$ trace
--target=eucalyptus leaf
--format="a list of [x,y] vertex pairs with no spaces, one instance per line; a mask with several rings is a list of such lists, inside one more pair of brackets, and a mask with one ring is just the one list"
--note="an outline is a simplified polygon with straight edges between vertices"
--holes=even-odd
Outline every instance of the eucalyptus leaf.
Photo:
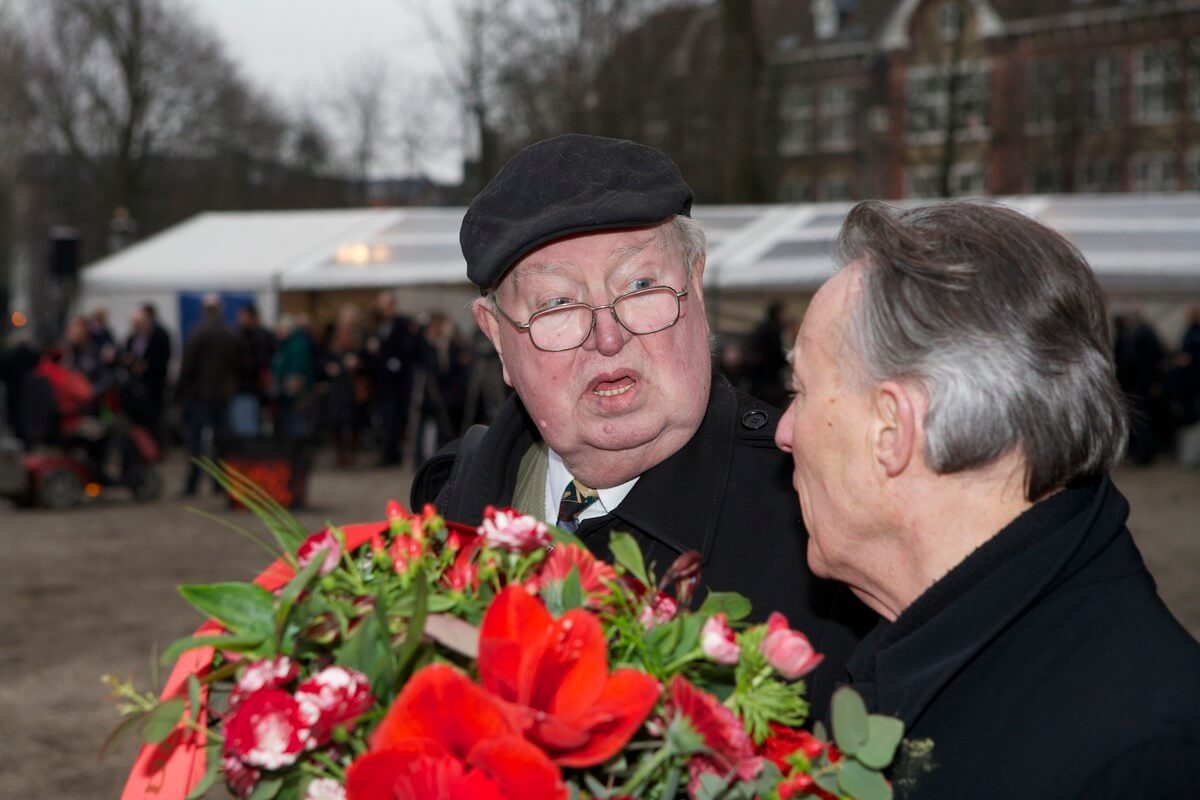
[[274,609],[275,599],[271,593],[260,587],[249,583],[230,582],[202,585],[184,585],[179,587],[180,594],[192,605],[211,618],[220,623],[232,633],[240,637],[266,639],[275,633]]
[[892,789],[880,772],[872,770],[854,761],[850,760],[842,763],[838,775],[838,787],[846,794],[850,795],[857,800],[892,800],[893,794]]
[[831,712],[834,740],[838,747],[847,755],[854,755],[866,740],[868,735],[868,712],[860,695],[850,687],[842,686],[833,693],[831,704]]
[[891,764],[903,736],[904,726],[902,721],[895,718],[872,714],[868,719],[869,734],[867,740],[855,755],[855,758],[872,769],[884,769]]
[[142,729],[142,740],[148,744],[158,744],[168,737],[177,725],[185,709],[185,701],[181,698],[173,698],[162,702],[153,709],[147,713]]
[[836,796],[839,792],[838,779],[836,773],[830,772],[822,772],[813,775],[814,783],[822,789]]
[[749,600],[741,594],[734,592],[714,592],[710,591],[697,613],[704,618],[720,613],[725,613],[727,621],[735,621],[743,619],[751,614],[752,606]]
[[648,577],[641,549],[632,535],[622,532],[615,532],[610,535],[609,549],[617,563],[621,565],[647,588],[651,587],[651,583]]
[[828,742],[829,738],[828,731],[823,721],[816,721],[813,726],[812,731],[814,737],[823,742]]
[[696,800],[717,800],[725,791],[728,786],[728,782],[720,776],[713,772],[705,772],[700,775],[699,788],[695,795]]
[[479,629],[464,620],[446,614],[429,614],[426,619],[424,629],[424,634],[440,644],[463,655],[473,658],[477,658],[479,649]]

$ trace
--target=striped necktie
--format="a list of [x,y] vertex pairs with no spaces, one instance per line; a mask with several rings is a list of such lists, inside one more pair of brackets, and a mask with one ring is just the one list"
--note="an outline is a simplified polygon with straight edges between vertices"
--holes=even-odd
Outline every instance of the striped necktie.
[[573,533],[579,527],[579,516],[587,508],[599,499],[596,491],[584,485],[576,480],[572,480],[564,490],[560,504],[556,526]]

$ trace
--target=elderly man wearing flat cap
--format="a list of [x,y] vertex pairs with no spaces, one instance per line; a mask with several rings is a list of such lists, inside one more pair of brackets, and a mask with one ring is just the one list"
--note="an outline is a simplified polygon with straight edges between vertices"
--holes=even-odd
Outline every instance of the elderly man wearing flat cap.
[[414,505],[433,500],[448,518],[477,523],[486,504],[508,505],[570,530],[596,552],[606,556],[610,531],[629,531],[662,571],[686,550],[702,553],[702,585],[746,594],[759,617],[779,609],[827,658],[809,682],[815,713],[821,712],[849,652],[874,618],[849,592],[812,576],[805,562],[805,535],[789,485],[787,458],[772,447],[779,411],[735,390],[713,367],[703,298],[704,234],[690,215],[693,196],[673,161],[655,149],[627,141],[570,134],[536,143],[515,155],[473,201],[463,220],[460,238],[470,277],[484,296],[473,305],[474,318],[501,356],[504,378],[517,392],[489,427],[478,426],[419,472],[411,495]]

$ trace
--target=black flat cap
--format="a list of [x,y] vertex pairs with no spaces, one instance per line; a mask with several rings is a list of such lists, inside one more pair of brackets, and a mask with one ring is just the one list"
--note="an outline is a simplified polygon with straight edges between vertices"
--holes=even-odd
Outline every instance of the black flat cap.
[[468,265],[467,276],[484,292],[495,286],[510,267],[537,247],[570,234],[654,225],[674,215],[690,215],[693,195],[674,162],[661,151],[631,141],[576,134],[565,134],[532,144],[513,156],[472,202],[464,217],[459,240]]

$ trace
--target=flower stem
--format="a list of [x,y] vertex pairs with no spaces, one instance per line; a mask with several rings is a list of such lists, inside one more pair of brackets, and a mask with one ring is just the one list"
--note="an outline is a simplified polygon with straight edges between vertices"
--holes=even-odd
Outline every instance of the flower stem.
[[643,762],[634,774],[615,794],[622,795],[637,796],[637,792],[652,774],[656,771],[674,755],[673,749],[669,744],[662,748],[649,759]]
[[664,672],[669,674],[677,671],[688,663],[703,655],[701,648],[698,647],[680,657],[666,665],[663,669]]

